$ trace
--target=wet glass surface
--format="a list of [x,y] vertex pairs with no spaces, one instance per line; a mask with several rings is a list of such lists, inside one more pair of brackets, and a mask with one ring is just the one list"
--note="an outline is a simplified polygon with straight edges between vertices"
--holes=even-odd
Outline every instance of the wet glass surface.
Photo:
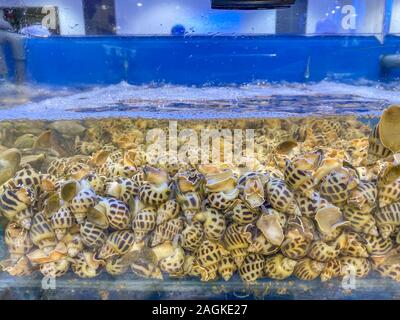
[[[377,257],[369,246],[368,257],[349,259],[350,251],[341,247],[334,259],[355,267],[362,275],[353,277],[343,273],[328,281],[320,280],[331,260],[317,261],[311,253],[293,259],[299,265],[312,260],[324,269],[306,281],[299,269],[283,280],[273,280],[263,271],[255,282],[246,283],[246,271],[236,271],[227,282],[217,274],[184,272],[171,277],[165,266],[161,273],[163,279],[146,279],[156,274],[143,275],[136,265],[137,258],[129,257],[122,275],[110,275],[104,263],[126,255],[118,254],[101,262],[98,255],[104,244],[94,247],[89,243],[84,244],[78,255],[70,256],[63,246],[69,241],[61,237],[49,246],[41,244],[32,233],[35,217],[49,211],[46,219],[52,228],[51,219],[62,207],[71,209],[72,199],[62,198],[72,180],[84,191],[99,187],[96,183],[85,187],[85,181],[94,176],[101,177],[100,189],[96,189],[94,198],[85,212],[70,211],[75,220],[64,233],[82,235],[82,225],[94,217],[88,218],[87,213],[105,199],[117,199],[131,214],[129,221],[122,229],[134,234],[139,225],[133,223],[135,206],[131,199],[142,202],[147,198],[136,189],[129,189],[123,198],[114,188],[122,181],[135,181],[137,174],[150,167],[168,174],[169,199],[177,201],[176,180],[179,175],[194,169],[200,170],[203,158],[190,164],[190,151],[202,155],[204,145],[200,145],[205,131],[211,130],[208,159],[213,165],[200,175],[204,185],[211,184],[208,170],[232,170],[235,183],[250,173],[281,180],[296,197],[296,206],[302,206],[302,191],[292,186],[285,175],[287,162],[310,158],[309,169],[314,175],[323,170],[325,161],[338,161],[338,172],[349,174],[358,181],[347,193],[348,200],[338,204],[322,186],[327,173],[312,186],[319,199],[338,209],[345,224],[341,229],[341,234],[357,234],[362,248],[369,236],[381,238],[376,216],[380,211],[373,206],[367,212],[354,214],[349,200],[359,185],[367,183],[378,184],[379,164],[390,165],[394,161],[390,155],[378,156],[370,150],[372,130],[377,124],[382,111],[399,99],[396,84],[386,85],[366,83],[363,87],[325,82],[305,85],[287,84],[255,84],[243,86],[217,87],[137,86],[123,84],[106,87],[66,89],[3,87],[3,107],[0,111],[0,160],[2,228],[0,291],[3,298],[52,299],[121,299],[125,298],[162,299],[216,298],[223,299],[378,299],[399,297],[399,287],[393,278],[397,278],[397,265],[391,275],[379,268],[380,259],[387,259],[388,251]],[[315,215],[304,207],[300,208],[301,220],[270,197],[276,191],[263,179],[263,205],[253,208],[256,218],[248,223],[240,222],[241,228],[250,229],[249,245],[254,244],[262,229],[256,222],[268,212],[280,215],[286,220],[283,230],[284,240],[289,238],[292,231],[310,221],[316,230],[309,245],[325,238]],[[254,153],[236,163],[216,146],[241,145],[243,157],[247,141],[228,140],[237,131],[244,138],[249,133],[254,143]],[[182,234],[164,241],[168,249],[157,249],[150,244],[157,230],[155,225],[149,229],[139,253],[148,258],[147,252],[168,251],[162,259],[172,254],[172,248],[181,248]],[[225,222],[225,229],[238,221],[232,219],[232,206],[220,207],[204,189],[203,202],[196,213],[208,212],[214,208]],[[164,137],[169,149],[176,142],[178,151],[185,148],[187,157],[174,163],[165,153],[151,151],[148,147]],[[30,202],[11,210],[7,192],[17,195],[20,189],[31,195]],[[21,243],[17,235],[36,240],[25,254],[12,254]],[[278,251],[254,255],[265,262],[286,250],[278,247]],[[358,225],[357,218],[365,218],[364,213],[376,218],[370,227]],[[30,224],[24,228],[18,213],[31,209]],[[180,209],[178,217],[186,226],[191,224],[191,214]],[[187,129],[199,141],[197,146],[189,145],[183,133]],[[389,236],[390,250],[397,250],[396,230]],[[7,239],[5,229],[16,230],[16,243]],[[115,225],[101,228],[109,236],[117,231]],[[240,187],[235,200],[246,201],[244,190]],[[198,251],[183,250],[185,257],[198,257]],[[146,258],[138,264],[148,269],[153,260]],[[6,96],[13,97],[17,90],[24,100],[7,100]],[[76,269],[86,263],[87,279]],[[198,218],[204,229],[210,228],[201,213]],[[325,243],[333,248],[338,238],[328,238]],[[155,205],[144,204],[158,211],[165,199]],[[55,197],[59,201],[55,208],[48,205]],[[360,261],[366,264],[368,270],[358,270]],[[62,261],[67,261],[67,269],[60,270]],[[213,150],[221,155],[215,163]],[[220,242],[226,247],[224,231]],[[40,262],[40,255],[52,262]],[[60,272],[54,279],[51,272]],[[213,138],[221,139],[214,145]],[[254,258],[252,251],[245,254]],[[205,235],[203,242],[210,239]]]

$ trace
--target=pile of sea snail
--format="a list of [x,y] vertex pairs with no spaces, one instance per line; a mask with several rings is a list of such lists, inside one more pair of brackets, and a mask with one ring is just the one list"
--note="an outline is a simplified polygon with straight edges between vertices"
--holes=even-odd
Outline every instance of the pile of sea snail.
[[[390,106],[383,113],[374,130],[354,118],[332,119],[271,119],[256,128],[256,157],[238,168],[228,163],[195,165],[149,164],[144,148],[143,132],[146,121],[135,120],[135,128],[130,120],[120,120],[89,123],[88,129],[77,123],[54,123],[38,136],[27,134],[12,141],[14,148],[5,148],[0,155],[0,211],[7,220],[4,237],[10,255],[0,263],[3,271],[15,276],[26,276],[38,271],[46,276],[59,277],[70,271],[83,278],[97,277],[103,271],[115,276],[130,272],[140,277],[159,279],[166,277],[198,277],[203,281],[212,281],[220,277],[227,281],[237,272],[243,281],[251,283],[261,278],[282,280],[292,276],[302,280],[313,280],[319,277],[323,281],[342,277],[352,272],[357,277],[365,277],[373,271],[400,282],[400,168],[398,153],[400,149],[400,106]],[[60,139],[71,132],[85,139],[75,141],[76,155],[55,157],[65,151]],[[45,171],[38,169],[41,155],[51,159]],[[27,150],[48,150],[42,154],[25,152]],[[2,131],[6,140],[9,128],[5,126]],[[197,124],[188,122],[187,126],[194,128]]]

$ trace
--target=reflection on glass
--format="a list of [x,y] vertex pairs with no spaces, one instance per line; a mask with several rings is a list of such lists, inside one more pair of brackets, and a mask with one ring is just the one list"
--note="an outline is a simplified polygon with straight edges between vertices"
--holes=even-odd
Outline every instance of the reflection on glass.
[[396,34],[400,34],[400,0],[393,0],[393,5],[392,9],[391,14],[392,19],[391,20],[390,33]]
[[329,0],[325,1],[309,0],[309,4],[307,16],[307,33],[312,34],[378,34],[382,33],[383,23],[385,8],[385,1],[381,0]]
[[186,0],[144,0],[136,3],[120,0],[116,0],[116,13],[118,24],[118,34],[169,34],[173,26],[177,24],[183,25],[189,34],[230,33],[259,33],[268,34],[275,33],[275,18],[276,14],[275,10],[265,11],[246,11],[248,12],[236,11],[212,10],[209,1]]

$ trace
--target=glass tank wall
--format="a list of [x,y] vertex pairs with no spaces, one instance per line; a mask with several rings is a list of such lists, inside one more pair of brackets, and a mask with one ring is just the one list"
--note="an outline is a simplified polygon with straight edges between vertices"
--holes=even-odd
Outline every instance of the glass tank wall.
[[214,298],[231,299],[398,299],[400,293],[399,226],[400,194],[399,147],[400,131],[400,18],[400,1],[300,0],[287,9],[245,11],[212,9],[207,0],[107,0],[85,1],[0,0],[0,296],[5,299],[172,299]]

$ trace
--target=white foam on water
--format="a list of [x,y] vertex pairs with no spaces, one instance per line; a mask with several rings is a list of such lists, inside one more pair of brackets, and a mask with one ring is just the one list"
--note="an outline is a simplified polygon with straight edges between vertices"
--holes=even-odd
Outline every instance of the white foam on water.
[[[159,119],[184,118],[241,118],[299,116],[306,116],[314,114],[354,114],[358,112],[373,114],[379,114],[383,108],[392,103],[400,103],[400,82],[389,84],[382,84],[374,82],[360,81],[354,84],[348,84],[324,81],[317,83],[304,84],[282,83],[256,83],[239,86],[213,87],[193,87],[166,85],[160,86],[151,85],[143,86],[130,85],[124,82],[119,84],[92,88],[83,90],[60,88],[56,89],[35,87],[12,88],[16,90],[23,90],[27,101],[15,101],[7,107],[0,108],[0,120],[31,119],[29,120],[46,119],[51,120],[93,118],[124,117],[138,117]],[[276,99],[269,104],[260,107],[263,101],[267,101],[272,98]],[[249,99],[256,99],[252,103],[247,105]],[[30,95],[30,90],[36,93]]]
[[73,94],[78,90],[65,87],[53,88],[53,87],[33,85],[17,85],[13,83],[7,82],[0,82],[0,109],[7,109],[22,105],[31,103],[37,101],[42,101],[49,98],[56,97],[64,97]]

